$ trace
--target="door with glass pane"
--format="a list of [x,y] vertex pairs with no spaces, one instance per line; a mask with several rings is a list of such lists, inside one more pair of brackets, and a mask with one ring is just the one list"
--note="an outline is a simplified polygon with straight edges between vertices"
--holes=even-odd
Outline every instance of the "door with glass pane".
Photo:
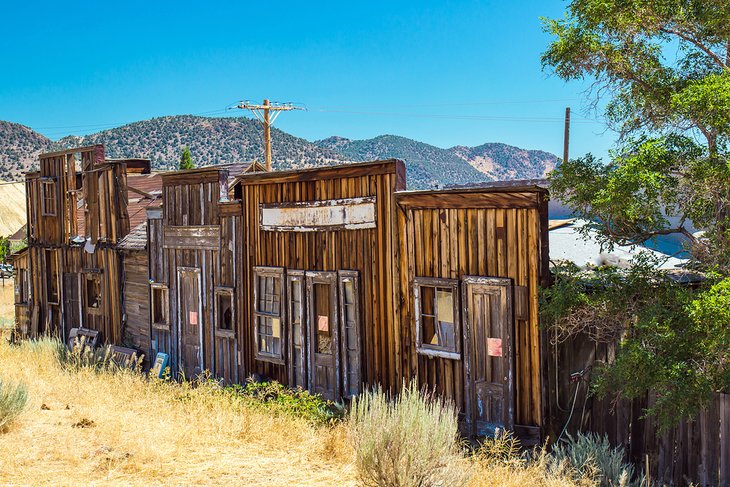
[[323,398],[330,400],[337,400],[341,397],[340,386],[340,355],[339,351],[340,333],[338,323],[337,272],[306,272],[309,339],[309,390],[315,394],[321,394]]
[[473,435],[494,435],[498,428],[512,430],[514,423],[513,391],[515,378],[513,368],[513,335],[512,286],[511,279],[469,276],[464,278],[462,285],[462,298],[465,314],[463,331],[464,339],[466,381],[465,379],[466,415],[467,423]]

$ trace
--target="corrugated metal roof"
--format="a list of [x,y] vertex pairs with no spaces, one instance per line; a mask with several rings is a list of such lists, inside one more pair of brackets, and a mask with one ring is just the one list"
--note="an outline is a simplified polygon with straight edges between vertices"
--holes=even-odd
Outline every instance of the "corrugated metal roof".
[[584,220],[577,219],[573,220],[560,220],[561,225],[550,226],[549,235],[550,261],[570,261],[582,268],[587,268],[606,265],[626,268],[639,253],[647,252],[662,261],[660,268],[665,270],[681,268],[688,260],[674,257],[644,246],[621,246],[617,245],[610,251],[602,249],[593,232],[593,237],[589,234],[587,238],[578,232],[578,227],[588,223]]

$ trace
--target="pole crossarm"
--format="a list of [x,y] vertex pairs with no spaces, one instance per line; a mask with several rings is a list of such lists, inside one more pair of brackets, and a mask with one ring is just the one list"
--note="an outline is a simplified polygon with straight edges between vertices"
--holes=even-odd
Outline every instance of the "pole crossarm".
[[[254,104],[247,101],[241,101],[235,108],[251,111],[263,126],[264,132],[265,162],[266,170],[271,171],[272,167],[271,144],[271,137],[270,132],[271,126],[281,113],[285,111],[302,110],[305,108],[296,106],[291,103],[285,103],[281,104],[277,103],[271,104],[268,99],[261,104]],[[274,112],[272,116],[271,112]]]

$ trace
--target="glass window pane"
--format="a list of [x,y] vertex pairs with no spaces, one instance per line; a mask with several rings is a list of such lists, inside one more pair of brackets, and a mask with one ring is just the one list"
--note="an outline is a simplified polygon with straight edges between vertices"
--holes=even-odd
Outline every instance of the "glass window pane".
[[317,353],[326,354],[333,354],[332,333],[332,327],[335,323],[331,323],[330,284],[316,283],[313,288],[314,296],[314,307],[317,330],[315,348]]

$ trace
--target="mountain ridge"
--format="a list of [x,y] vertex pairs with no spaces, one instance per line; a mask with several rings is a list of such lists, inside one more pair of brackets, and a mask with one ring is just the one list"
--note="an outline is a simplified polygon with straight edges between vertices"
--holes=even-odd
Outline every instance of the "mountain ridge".
[[[256,120],[240,117],[205,117],[189,115],[173,115],[140,121],[82,136],[72,135],[53,141],[23,125],[0,121],[0,179],[16,180],[35,165],[40,153],[85,145],[104,144],[108,157],[148,157],[156,169],[175,169],[183,145],[192,151],[194,163],[199,166],[263,159],[262,127]],[[557,165],[558,157],[545,151],[523,149],[503,143],[488,143],[472,147],[459,145],[446,149],[397,135],[386,134],[367,139],[351,139],[335,135],[311,142],[272,127],[273,169],[292,169],[391,158],[403,159],[407,166],[408,187],[415,189],[468,184],[493,180],[542,177]]]

